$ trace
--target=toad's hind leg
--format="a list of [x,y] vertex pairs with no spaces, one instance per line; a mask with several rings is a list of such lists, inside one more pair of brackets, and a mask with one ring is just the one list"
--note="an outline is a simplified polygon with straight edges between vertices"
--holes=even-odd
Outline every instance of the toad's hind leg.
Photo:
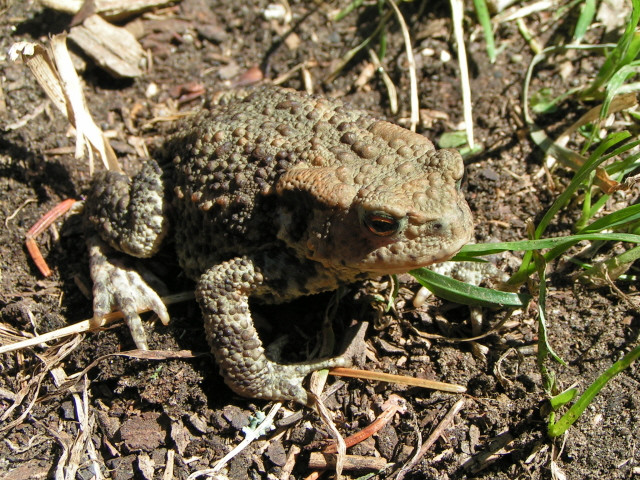
[[248,303],[249,297],[258,290],[265,291],[264,278],[249,258],[234,258],[211,268],[202,275],[198,283],[196,296],[203,313],[208,340],[226,383],[235,392],[243,396],[281,401],[294,400],[302,404],[309,404],[308,394],[302,384],[304,379],[309,373],[320,369],[346,365],[347,359],[338,357],[296,364],[280,364],[267,358],[263,345],[254,326]]

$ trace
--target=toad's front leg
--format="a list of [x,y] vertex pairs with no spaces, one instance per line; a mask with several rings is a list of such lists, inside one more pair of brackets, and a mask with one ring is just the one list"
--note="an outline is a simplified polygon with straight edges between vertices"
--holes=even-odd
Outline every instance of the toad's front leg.
[[138,273],[113,256],[113,249],[137,257],[149,257],[156,253],[169,228],[165,212],[164,189],[161,170],[155,161],[150,160],[144,164],[140,172],[133,179],[116,172],[101,172],[94,177],[91,190],[85,204],[85,216],[89,228],[96,232],[86,234],[90,257],[90,271],[93,282],[94,318],[97,319],[114,310],[122,312],[138,349],[147,349],[146,337],[138,312],[145,310],[153,310],[158,314],[163,323],[167,324],[169,320],[167,309],[158,295]]
[[306,376],[313,371],[338,366],[344,366],[349,362],[344,358],[338,357],[296,364],[280,364],[267,358],[263,345],[254,326],[249,307],[249,297],[259,291],[268,290],[263,275],[255,266],[251,259],[244,257],[233,259],[212,267],[202,275],[198,283],[196,296],[203,313],[208,340],[226,383],[236,393],[248,397],[282,401],[293,400],[306,405],[310,403],[307,392],[302,384]]

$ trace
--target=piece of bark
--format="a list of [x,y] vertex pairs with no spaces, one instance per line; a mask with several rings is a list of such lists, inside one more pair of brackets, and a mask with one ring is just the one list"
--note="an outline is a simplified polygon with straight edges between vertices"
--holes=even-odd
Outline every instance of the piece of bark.
[[144,73],[142,66],[147,58],[141,46],[132,34],[124,28],[118,27],[107,22],[98,15],[91,15],[84,20],[81,25],[72,27],[68,36],[86,55],[111,74],[117,77],[131,78],[140,76]]
[[[164,6],[176,3],[176,0],[93,0],[91,7],[94,13],[100,14],[104,18],[111,20],[120,20],[137,15],[145,11]],[[41,4],[52,9],[73,15],[77,14],[80,10],[87,2],[86,0],[40,0]]]
[[159,447],[162,443],[166,442],[167,432],[169,425],[168,417],[156,412],[146,412],[139,416],[134,416],[129,418],[123,422],[120,428],[120,434],[123,441],[129,451],[138,451],[151,452]]

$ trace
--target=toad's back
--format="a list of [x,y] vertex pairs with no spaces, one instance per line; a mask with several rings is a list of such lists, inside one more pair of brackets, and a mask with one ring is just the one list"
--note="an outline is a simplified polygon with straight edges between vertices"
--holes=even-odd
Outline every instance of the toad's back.
[[[453,231],[442,243],[465,243],[470,232],[470,216],[454,182],[462,173],[462,164],[456,152],[436,151],[426,138],[386,122],[379,121],[365,112],[346,107],[341,101],[270,87],[257,89],[223,94],[211,108],[203,111],[180,127],[167,144],[164,156],[173,163],[174,218],[176,243],[183,268],[195,279],[214,263],[237,256],[275,248],[291,249],[291,267],[311,259],[318,250],[301,246],[299,242],[321,232],[309,232],[317,227],[318,217],[324,217],[324,229],[336,213],[359,210],[367,200],[369,210],[383,213],[388,209],[421,210],[434,218],[460,204],[462,209],[454,208],[459,224],[459,239]],[[343,268],[334,273],[344,281],[353,280],[360,272]],[[349,249],[351,241],[358,238],[357,232],[345,232],[343,249]],[[363,239],[368,249],[377,247],[376,243]],[[365,256],[367,251],[355,247],[356,255]],[[431,242],[438,248],[447,246]],[[341,259],[350,254],[339,253]]]

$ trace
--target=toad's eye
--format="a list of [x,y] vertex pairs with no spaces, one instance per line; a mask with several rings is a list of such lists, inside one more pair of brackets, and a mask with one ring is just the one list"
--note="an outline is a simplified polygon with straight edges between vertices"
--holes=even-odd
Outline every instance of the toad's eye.
[[399,231],[401,224],[399,220],[388,214],[381,212],[374,212],[363,215],[363,224],[374,234],[378,236],[391,236]]

